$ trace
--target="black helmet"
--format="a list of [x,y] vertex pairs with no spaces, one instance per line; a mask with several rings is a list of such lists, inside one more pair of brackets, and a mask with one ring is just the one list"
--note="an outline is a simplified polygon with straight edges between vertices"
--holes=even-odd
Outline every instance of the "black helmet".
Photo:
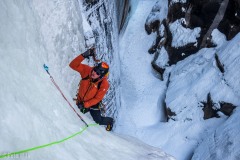
[[102,62],[98,64],[97,63],[97,67],[96,65],[93,69],[99,76],[100,74],[100,78],[101,77],[105,76],[108,72],[109,71],[109,67],[107,63],[106,62]]

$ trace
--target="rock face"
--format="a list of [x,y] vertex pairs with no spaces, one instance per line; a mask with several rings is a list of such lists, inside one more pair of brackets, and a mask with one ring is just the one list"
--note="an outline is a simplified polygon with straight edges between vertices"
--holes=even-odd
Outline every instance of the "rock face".
[[[85,32],[85,37],[86,41],[91,41],[90,46],[86,46],[86,48],[93,46],[95,46],[97,53],[97,59],[101,59],[102,61],[106,61],[110,66],[110,71],[115,70],[109,74],[109,79],[111,83],[109,90],[103,101],[104,106],[107,110],[106,114],[109,116],[114,117],[116,116],[116,109],[118,105],[118,94],[117,90],[119,83],[119,75],[117,66],[118,60],[118,51],[116,51],[117,45],[118,31],[119,33],[116,15],[117,10],[115,1],[109,2],[102,0],[83,0],[83,4],[85,11],[84,11],[86,19],[91,28],[91,34]],[[95,63],[90,61],[89,63]]]
[[220,102],[220,107],[221,105],[220,111],[224,113],[225,115],[230,116],[233,112],[233,110],[237,107],[235,106],[234,105],[230,103]]
[[218,104],[212,101],[210,93],[209,93],[207,97],[207,101],[206,102],[202,102],[203,106],[204,117],[203,118],[204,120],[215,117],[218,118],[219,118],[218,112],[220,111],[221,112],[227,116],[230,116],[235,108],[237,107],[233,105],[234,104],[223,102],[219,102],[220,107],[219,109],[214,106]]
[[129,0],[123,0],[115,2],[117,3],[117,17],[119,32],[120,32],[127,23],[127,19],[128,15],[131,10],[131,6]]
[[[160,3],[156,3],[148,17],[146,21],[145,28],[146,32],[150,35],[153,31],[157,33],[156,42],[149,50],[151,54],[155,53],[163,47],[167,50],[169,57],[169,65],[175,64],[179,61],[184,59],[190,55],[194,54],[200,49],[204,47],[212,47],[216,46],[211,40],[211,30],[209,36],[206,35],[211,28],[214,29],[216,28],[226,36],[227,40],[231,40],[240,30],[240,3],[238,0],[226,1],[217,0],[209,1],[208,0],[178,1],[169,0],[168,3],[169,3],[168,14],[166,18],[162,19],[157,14],[161,12]],[[198,34],[194,35],[195,40],[188,42],[182,44],[174,45],[174,41],[178,40],[181,38],[174,39],[173,35],[179,32],[182,34],[187,34],[190,30],[194,30],[194,29],[198,28]],[[177,20],[180,23],[178,28],[171,29],[172,24],[176,23]],[[206,41],[203,41],[204,37],[205,36]],[[227,8],[225,10],[221,8]],[[164,32],[164,35],[160,34]]]
[[215,121],[222,122],[220,126],[212,124],[206,130],[209,132],[205,134],[199,133],[205,135],[196,141],[198,143],[192,150],[192,157],[184,159],[227,159],[239,159],[239,141],[237,141],[239,130],[237,126],[239,122],[240,72],[240,50],[239,46],[240,38],[239,30],[240,22],[240,0],[234,0],[168,0],[168,14],[164,17],[161,16],[161,12],[165,8],[157,2],[146,20],[145,27],[146,33],[150,34],[154,32],[157,36],[153,44],[149,49],[149,54],[154,54],[154,58],[152,62],[152,67],[162,75],[161,79],[167,86],[164,106],[167,117],[171,124],[172,120],[175,124],[182,123],[189,123],[190,128],[198,123],[207,123]]
[[[156,39],[148,52],[155,55],[152,64],[153,68],[161,75],[161,80],[168,77],[164,75],[167,68],[177,64],[191,55],[195,55],[196,53],[204,55],[202,60],[199,56],[192,57],[192,60],[188,60],[182,64],[182,67],[179,71],[171,70],[169,78],[169,88],[167,91],[166,109],[169,119],[177,120],[187,107],[181,106],[177,109],[173,108],[174,103],[169,100],[168,94],[173,95],[171,86],[176,85],[184,90],[187,88],[191,89],[186,82],[180,82],[181,75],[189,74],[189,79],[182,80],[192,82],[191,77],[197,77],[201,78],[208,74],[213,76],[216,81],[220,81],[219,76],[222,77],[224,86],[229,87],[229,73],[225,68],[229,68],[222,57],[223,53],[218,53],[215,51],[208,55],[203,52],[199,53],[199,50],[203,48],[215,48],[217,45],[213,38],[213,30],[216,29],[222,33],[227,41],[232,40],[240,30],[240,2],[237,0],[215,0],[211,1],[205,0],[192,0],[194,1],[185,0],[168,0],[168,6],[164,8],[160,2],[157,2],[146,20],[145,27],[147,34],[150,34],[154,32],[157,34]],[[216,97],[214,92],[212,96],[209,92],[200,93],[194,92],[190,96],[197,99],[198,110],[203,112],[202,119],[208,119],[214,117],[219,117],[218,113],[221,112],[229,117],[236,106],[224,98],[220,98],[212,100],[211,96]],[[212,84],[210,83],[206,85],[211,92],[211,88],[221,88],[221,84]],[[166,52],[168,56],[168,62],[163,63],[159,60]],[[205,71],[204,67],[211,66],[211,61],[214,61],[214,70]],[[192,71],[189,67],[195,68],[197,65],[201,71]],[[167,15],[162,16],[162,12],[168,8]],[[229,92],[239,92],[235,91],[234,87],[230,87],[234,89]],[[186,85],[184,89],[179,83]],[[195,119],[192,117],[184,117],[188,119]],[[179,94],[184,94],[184,92],[179,91]],[[201,97],[205,97],[204,99],[199,97],[201,93]],[[186,72],[190,70],[190,74]],[[198,88],[193,85],[192,87]],[[188,107],[192,105],[191,103]]]
[[214,109],[214,105],[212,100],[211,97],[210,93],[209,93],[207,98],[207,102],[203,102],[203,109],[202,109],[204,113],[204,117],[202,118],[207,119],[214,117],[219,117],[217,114],[217,110]]

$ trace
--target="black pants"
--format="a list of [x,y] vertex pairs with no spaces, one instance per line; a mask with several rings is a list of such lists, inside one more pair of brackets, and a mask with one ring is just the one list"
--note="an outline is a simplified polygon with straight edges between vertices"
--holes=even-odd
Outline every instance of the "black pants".
[[101,116],[101,112],[99,108],[98,109],[99,104],[97,104],[95,105],[90,108],[90,113],[94,121],[100,125],[105,125],[112,124],[113,122],[113,118],[109,117],[105,117]]

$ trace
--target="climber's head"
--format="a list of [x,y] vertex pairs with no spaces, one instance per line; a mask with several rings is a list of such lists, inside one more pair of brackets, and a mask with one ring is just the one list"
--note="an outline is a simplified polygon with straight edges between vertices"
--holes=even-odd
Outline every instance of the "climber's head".
[[95,79],[104,77],[108,72],[109,71],[109,67],[107,63],[106,62],[102,62],[98,64],[97,64],[93,69],[91,76],[91,78]]

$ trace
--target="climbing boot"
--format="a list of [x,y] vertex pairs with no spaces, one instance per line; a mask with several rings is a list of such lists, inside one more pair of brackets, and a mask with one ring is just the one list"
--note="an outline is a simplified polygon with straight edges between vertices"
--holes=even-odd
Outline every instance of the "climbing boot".
[[113,126],[113,124],[111,123],[107,125],[106,129],[107,131],[111,131]]

